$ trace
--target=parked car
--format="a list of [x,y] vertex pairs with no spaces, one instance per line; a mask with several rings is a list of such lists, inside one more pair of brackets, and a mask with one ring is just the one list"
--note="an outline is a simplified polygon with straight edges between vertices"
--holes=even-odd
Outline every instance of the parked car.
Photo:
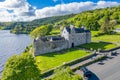
[[117,54],[116,50],[115,52],[111,52],[111,56],[115,56]]
[[84,79],[85,78],[90,78],[92,76],[91,71],[89,71],[86,67],[82,67],[81,69],[83,72]]

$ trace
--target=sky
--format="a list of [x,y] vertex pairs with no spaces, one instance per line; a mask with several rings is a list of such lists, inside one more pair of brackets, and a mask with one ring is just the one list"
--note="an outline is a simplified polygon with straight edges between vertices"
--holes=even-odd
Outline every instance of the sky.
[[35,19],[38,19],[48,17],[62,15],[70,14],[75,13],[79,13],[86,10],[93,10],[98,8],[102,8],[116,6],[120,5],[120,1],[118,0],[88,0],[90,1],[84,0],[0,0],[0,22],[4,22],[19,21],[31,21]]

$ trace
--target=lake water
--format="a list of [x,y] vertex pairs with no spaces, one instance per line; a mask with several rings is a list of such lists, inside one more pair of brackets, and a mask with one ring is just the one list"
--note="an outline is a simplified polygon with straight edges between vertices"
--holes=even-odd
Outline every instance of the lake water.
[[8,30],[0,30],[0,76],[1,78],[1,74],[3,70],[5,62],[6,62],[9,57],[15,54],[19,54],[23,52],[27,46],[31,44],[32,42],[32,40],[28,35],[24,34],[20,34],[18,35],[10,33],[10,31]]

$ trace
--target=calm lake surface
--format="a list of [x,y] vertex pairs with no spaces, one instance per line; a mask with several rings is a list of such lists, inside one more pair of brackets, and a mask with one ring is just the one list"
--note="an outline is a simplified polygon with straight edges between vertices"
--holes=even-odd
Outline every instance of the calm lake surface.
[[19,54],[23,52],[27,46],[28,46],[32,43],[32,39],[30,38],[31,37],[25,34],[20,34],[18,35],[10,33],[10,31],[8,30],[0,30],[0,76],[1,78],[1,74],[4,67],[5,62],[6,62],[9,57],[15,54]]

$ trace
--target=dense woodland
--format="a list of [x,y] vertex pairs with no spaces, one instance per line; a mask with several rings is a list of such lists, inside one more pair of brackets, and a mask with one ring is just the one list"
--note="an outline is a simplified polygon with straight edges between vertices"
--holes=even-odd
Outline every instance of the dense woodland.
[[120,6],[115,7],[110,8],[98,9],[92,10],[81,12],[83,13],[73,14],[61,16],[50,17],[41,19],[34,20],[30,22],[8,22],[0,23],[0,29],[11,29],[11,32],[16,33],[29,33],[34,29],[41,26],[50,24],[54,26],[52,27],[57,27],[59,29],[60,26],[66,26],[70,24],[74,24],[75,26],[80,27],[83,25],[87,27],[88,29],[93,30],[101,30],[101,32],[106,33],[110,32],[113,29],[120,24]]

